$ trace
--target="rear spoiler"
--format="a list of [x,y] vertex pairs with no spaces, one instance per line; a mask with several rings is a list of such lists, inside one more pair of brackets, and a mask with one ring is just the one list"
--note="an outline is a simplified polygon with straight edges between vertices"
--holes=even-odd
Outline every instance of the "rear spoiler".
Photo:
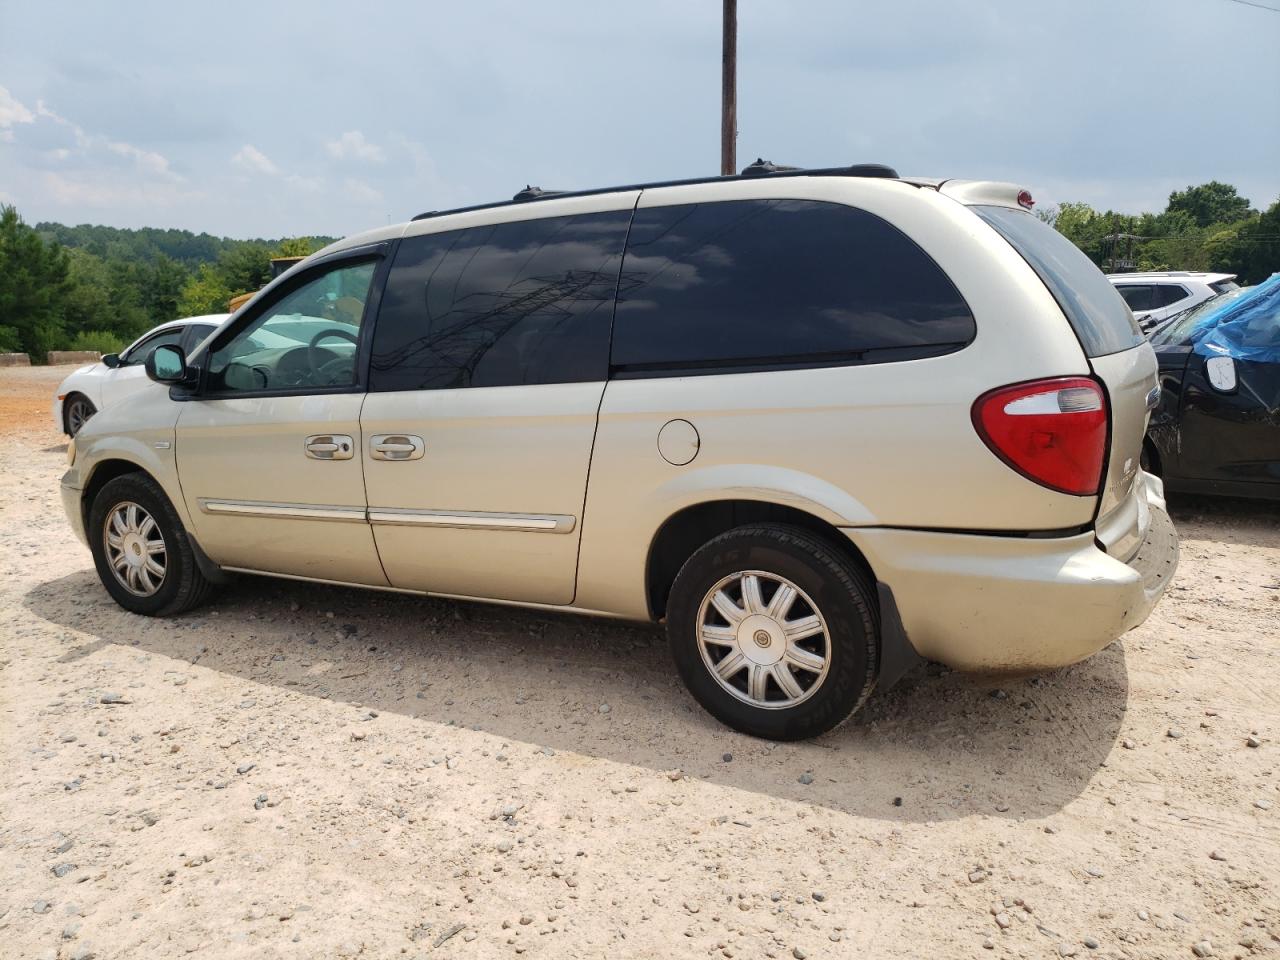
[[907,181],[918,186],[931,188],[965,205],[991,205],[1030,210],[1035,202],[1029,190],[1016,184],[1004,182],[950,179],[943,180],[923,178],[903,178]]

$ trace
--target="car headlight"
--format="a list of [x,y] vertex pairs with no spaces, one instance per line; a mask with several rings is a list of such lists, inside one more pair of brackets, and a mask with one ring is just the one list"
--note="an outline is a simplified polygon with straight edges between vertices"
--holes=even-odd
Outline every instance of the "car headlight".
[[76,454],[76,446],[75,439],[71,438],[68,443],[67,452],[67,465],[70,466],[74,465]]

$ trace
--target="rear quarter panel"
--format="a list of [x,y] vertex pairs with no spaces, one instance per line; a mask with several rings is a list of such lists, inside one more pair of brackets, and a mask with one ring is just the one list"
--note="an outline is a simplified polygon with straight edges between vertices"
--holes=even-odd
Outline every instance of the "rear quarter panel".
[[[853,204],[884,218],[915,240],[950,276],[976,316],[977,336],[968,347],[946,356],[906,362],[801,370],[609,381],[603,397],[590,471],[576,604],[645,617],[644,569],[652,537],[670,515],[693,503],[730,499],[759,500],[798,507],[837,525],[1021,531],[1059,529],[1088,524],[1097,500],[1054,493],[1018,475],[987,449],[973,428],[969,413],[975,398],[993,387],[1042,377],[1090,374],[1089,364],[1056,302],[1020,256],[990,228],[960,204],[931,191],[892,181],[798,178],[753,185],[752,198],[816,199]],[[697,457],[685,466],[671,466],[659,453],[656,439],[665,422],[677,418],[691,421],[701,437]],[[645,191],[641,207],[743,198],[730,184],[709,184]]]

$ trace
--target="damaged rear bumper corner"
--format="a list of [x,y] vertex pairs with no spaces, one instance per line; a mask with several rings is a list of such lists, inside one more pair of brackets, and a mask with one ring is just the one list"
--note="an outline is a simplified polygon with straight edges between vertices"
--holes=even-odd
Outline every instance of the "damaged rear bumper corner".
[[1160,482],[1145,477],[1151,517],[1142,545],[1126,564],[1101,550],[1092,532],[1061,538],[1036,538],[877,528],[849,528],[844,531],[867,558],[878,579],[890,589],[904,636],[918,655],[963,671],[999,674],[1027,674],[1060,668],[1088,657],[1145,620],[1174,576],[1178,559],[1177,535],[1165,509]]

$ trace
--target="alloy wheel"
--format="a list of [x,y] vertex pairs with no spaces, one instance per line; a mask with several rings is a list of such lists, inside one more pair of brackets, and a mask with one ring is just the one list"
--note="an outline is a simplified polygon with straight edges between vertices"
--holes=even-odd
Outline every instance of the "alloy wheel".
[[707,593],[701,605],[697,621],[699,649],[704,663],[718,684],[736,698],[755,707],[774,710],[792,707],[808,699],[819,689],[829,672],[831,647],[827,623],[813,600],[793,582],[776,574],[755,570],[734,573],[715,584]]
[[69,433],[74,436],[78,433],[85,423],[93,415],[94,411],[90,403],[82,398],[77,398],[71,402],[67,410],[67,424]]
[[108,514],[103,529],[103,541],[109,566],[118,583],[135,596],[146,597],[154,595],[163,584],[166,571],[167,556],[164,538],[154,518],[142,507],[136,503],[129,501],[117,504]]

